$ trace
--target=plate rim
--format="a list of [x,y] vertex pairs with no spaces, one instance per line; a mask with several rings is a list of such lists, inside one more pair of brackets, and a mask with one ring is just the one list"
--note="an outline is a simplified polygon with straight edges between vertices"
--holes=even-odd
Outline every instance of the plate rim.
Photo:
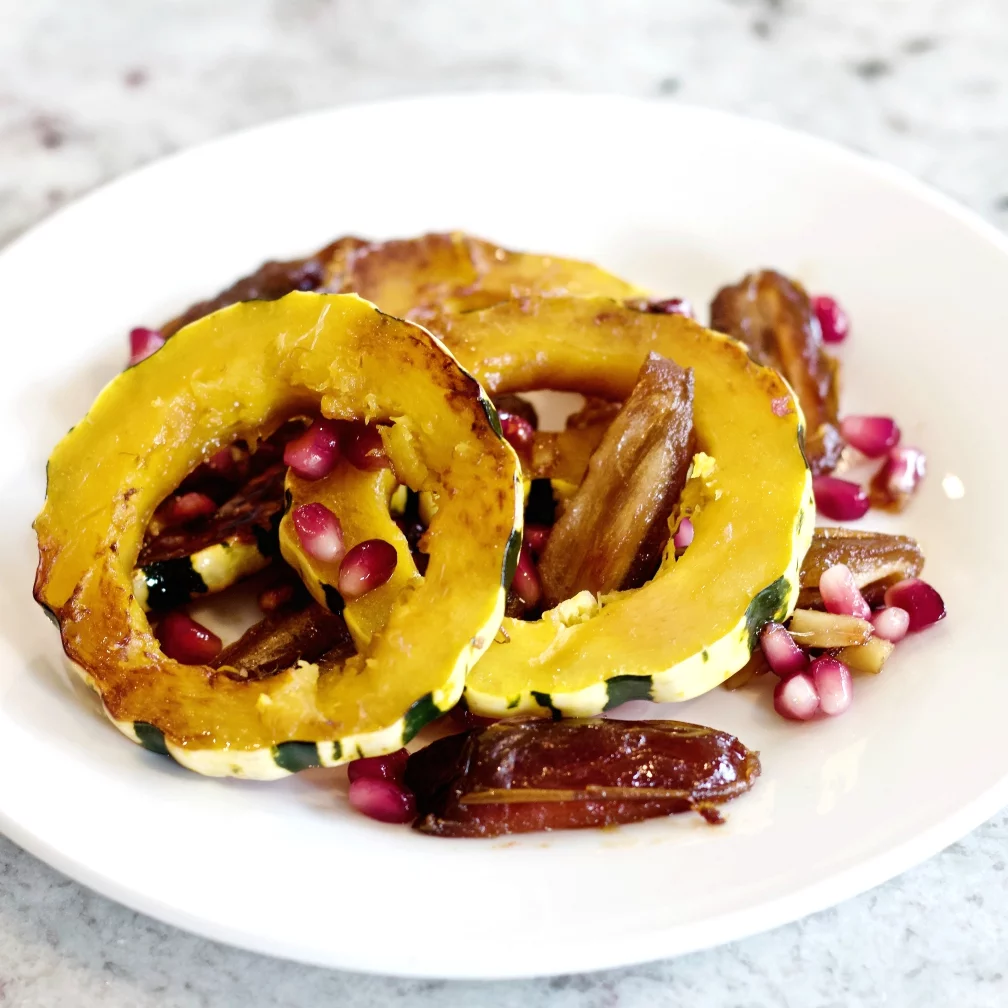
[[[802,888],[751,907],[728,911],[701,922],[652,927],[643,933],[609,935],[602,949],[594,945],[579,955],[575,946],[563,946],[556,967],[518,968],[492,972],[456,967],[449,980],[493,980],[544,977],[630,966],[698,951],[765,932],[858,895],[925,861],[958,840],[1008,805],[1008,766],[1000,779],[957,811],[906,840]],[[362,102],[350,102],[280,117],[220,135],[135,168],[101,184],[32,225],[0,249],[0,264],[24,245],[42,240],[67,217],[128,181],[168,170],[180,159],[204,157],[216,147],[242,141],[300,122],[328,120],[349,112],[353,114],[414,106],[477,104],[484,102],[631,106],[660,115],[670,112],[723,121],[730,126],[755,127],[817,151],[832,160],[900,189],[948,217],[1002,253],[1008,270],[1008,235],[973,210],[897,166],[834,141],[759,117],[667,99],[556,90],[489,91],[432,93]],[[0,808],[0,830],[13,842],[58,871],[117,903],[193,934],[235,947],[316,966],[391,977],[446,979],[444,971],[396,968],[382,963],[380,954],[349,962],[337,944],[326,957],[303,953],[251,930],[231,929],[136,890],[66,854],[46,839],[23,827]]]

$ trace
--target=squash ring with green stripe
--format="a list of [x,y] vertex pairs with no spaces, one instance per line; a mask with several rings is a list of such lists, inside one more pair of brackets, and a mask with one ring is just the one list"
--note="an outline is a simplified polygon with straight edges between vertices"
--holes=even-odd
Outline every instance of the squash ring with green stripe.
[[[241,303],[214,313],[181,330],[152,357],[116,377],[101,393],[86,416],[58,445],[49,460],[46,504],[35,523],[41,553],[34,596],[57,617],[65,653],[84,679],[100,693],[108,715],[128,737],[202,774],[272,779],[309,765],[330,765],[399,748],[423,723],[458,702],[466,673],[490,644],[500,623],[506,598],[501,577],[511,536],[522,524],[521,470],[513,450],[494,430],[484,410],[482,390],[435,337],[417,325],[389,317],[355,295],[293,293],[278,301]],[[208,666],[180,664],[162,654],[133,588],[133,569],[154,508],[196,465],[238,438],[253,440],[288,416],[317,411],[336,419],[382,423],[390,460],[404,483],[437,493],[441,505],[428,533],[430,561],[426,577],[404,588],[363,652],[340,664],[302,663],[266,679],[250,681]]]

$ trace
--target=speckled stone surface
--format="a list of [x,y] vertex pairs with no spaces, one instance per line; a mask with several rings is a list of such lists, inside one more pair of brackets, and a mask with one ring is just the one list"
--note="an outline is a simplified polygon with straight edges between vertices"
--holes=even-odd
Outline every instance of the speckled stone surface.
[[[230,130],[305,109],[386,96],[483,88],[570,88],[666,97],[750,113],[827,136],[897,163],[978,210],[993,223],[1008,227],[1008,7],[1000,0],[502,0],[496,4],[443,0],[0,0],[0,246],[68,199],[151,159]],[[627,1008],[688,1004],[714,1008],[851,1008],[881,1006],[992,1008],[1008,1004],[1008,815],[1002,814],[944,853],[868,894],[775,932],[677,960],[590,976],[488,985],[387,980],[306,968],[244,953],[193,937],[125,910],[71,882],[0,837],[0,1005],[124,1008],[286,1008],[315,1005],[504,1008]],[[408,940],[409,920],[390,933],[392,940]]]

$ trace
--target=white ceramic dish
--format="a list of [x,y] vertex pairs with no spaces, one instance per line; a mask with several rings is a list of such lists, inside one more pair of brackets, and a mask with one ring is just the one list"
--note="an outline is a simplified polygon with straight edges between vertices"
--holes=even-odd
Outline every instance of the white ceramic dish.
[[[1001,737],[1008,693],[999,628],[1007,546],[1001,518],[1008,493],[1004,465],[1008,241],[974,217],[896,171],[812,139],[721,113],[613,98],[525,95],[426,99],[344,109],[281,122],[190,151],[122,179],[56,215],[0,254],[5,364],[0,379],[0,510],[5,526],[0,639],[0,829],[59,869],[117,900],[190,930],[259,951],[347,969],[444,977],[505,977],[589,970],[681,953],[775,926],[874,885],[953,841],[1008,801]],[[853,337],[843,350],[846,410],[892,412],[929,454],[931,477],[899,527],[920,537],[951,617],[902,647],[881,677],[856,682],[855,707],[843,718],[803,726],[775,717],[764,693],[718,691],[665,713],[731,730],[763,754],[764,778],[716,830],[689,816],[619,829],[477,842],[433,840],[357,817],[343,807],[341,775],[312,772],[273,785],[203,779],[126,742],[102,716],[94,699],[64,674],[55,631],[29,598],[36,546],[29,526],[42,500],[45,457],[124,360],[128,327],[161,320],[268,259],[314,249],[336,235],[404,236],[455,226],[511,246],[590,259],[666,295],[685,295],[704,306],[716,287],[759,265],[774,265],[843,300],[854,320]]]

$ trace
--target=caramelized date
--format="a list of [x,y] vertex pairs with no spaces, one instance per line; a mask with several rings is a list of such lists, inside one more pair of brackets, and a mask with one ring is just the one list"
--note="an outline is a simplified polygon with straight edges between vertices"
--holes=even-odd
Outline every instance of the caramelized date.
[[367,245],[363,240],[345,236],[306,258],[289,261],[268,261],[251,274],[240,279],[213,298],[194,304],[180,315],[162,326],[160,331],[164,337],[169,337],[186,325],[215,311],[235,303],[254,300],[276,300],[294,291],[311,291],[323,289],[334,270],[350,253]]
[[272,548],[273,530],[283,508],[283,491],[286,468],[281,465],[275,465],[251,479],[212,515],[183,529],[172,529],[148,536],[140,552],[138,563],[144,565],[186,556],[236,535],[245,536],[251,541],[261,541],[265,552]]
[[211,663],[214,668],[225,670],[238,679],[261,679],[277,673],[301,660],[315,662],[324,656],[333,661],[338,654],[346,658],[355,651],[344,620],[313,601],[306,608],[295,610],[281,610],[268,616],[250,628],[238,640],[224,648]]
[[539,568],[547,602],[551,606],[585,589],[596,593],[640,586],[654,574],[669,536],[668,520],[684,485],[696,442],[693,425],[693,373],[652,352],[644,364],[635,387],[590,460],[586,476],[553,528]]
[[674,721],[627,721],[594,718],[556,721],[515,719],[442,739],[409,757],[404,781],[416,795],[419,815],[414,827],[429,834],[451,837],[483,837],[544,830],[599,827],[696,810],[712,821],[720,819],[712,806],[728,801],[749,789],[761,770],[757,753],[749,751],[734,736],[706,727]]
[[745,342],[756,362],[777,368],[795,390],[807,423],[806,453],[814,475],[829,473],[836,467],[844,445],[838,427],[838,379],[836,362],[823,351],[821,331],[808,296],[801,286],[775,271],[766,270],[747,275],[740,283],[722,288],[711,303],[711,327]]
[[833,565],[844,564],[852,571],[856,584],[871,606],[881,605],[886,587],[902,579],[919,575],[924,566],[924,558],[918,543],[911,537],[837,527],[820,527],[815,530],[810,548],[805,557],[800,572],[799,608],[824,608],[818,586],[821,574]]

